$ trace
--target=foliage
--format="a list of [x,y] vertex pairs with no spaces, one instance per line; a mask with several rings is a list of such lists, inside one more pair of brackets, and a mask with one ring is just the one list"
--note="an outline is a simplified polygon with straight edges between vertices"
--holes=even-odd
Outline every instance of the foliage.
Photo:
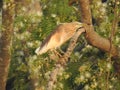
[[[64,22],[79,21],[80,17],[80,13],[76,12],[76,8],[78,8],[77,4],[72,7],[68,5],[68,0],[40,0],[40,4],[42,8],[42,15],[38,16],[40,15],[34,14],[36,15],[23,14],[24,10],[25,9],[21,9],[21,13],[16,16],[14,26],[15,26],[14,30],[13,41],[12,56],[12,60],[10,68],[8,82],[6,86],[10,88],[7,90],[28,90],[31,88],[31,84],[32,80],[37,78],[38,82],[40,88],[44,90],[46,86],[49,79],[49,77],[50,71],[54,69],[55,60],[51,60],[51,52],[49,52],[41,56],[37,56],[34,52],[35,50],[39,45],[56,26],[58,24]],[[106,85],[111,90],[119,90],[120,88],[119,82],[120,82],[117,77],[115,77],[113,65],[113,64],[114,63],[109,61],[109,55],[87,44],[83,45],[85,41],[84,37],[83,36],[79,39],[80,41],[74,52],[73,52],[67,65],[62,71],[58,78],[57,82],[55,83],[54,88],[56,90],[106,90]],[[95,30],[102,36],[108,38],[111,32],[113,18],[114,16],[113,9],[114,11],[114,4],[115,4],[114,0],[110,0],[106,2],[102,3],[101,0],[93,0],[91,6]],[[120,35],[120,25],[118,25],[118,31],[117,29],[116,34],[114,37],[114,42],[113,42],[116,46],[120,47],[120,39],[119,41]],[[85,47],[80,50],[76,50],[81,46]],[[117,5],[120,7],[120,3],[118,0]],[[110,73],[109,78],[107,81],[108,73]],[[62,48],[66,47],[67,42]],[[120,11],[120,8],[119,9],[116,11]]]

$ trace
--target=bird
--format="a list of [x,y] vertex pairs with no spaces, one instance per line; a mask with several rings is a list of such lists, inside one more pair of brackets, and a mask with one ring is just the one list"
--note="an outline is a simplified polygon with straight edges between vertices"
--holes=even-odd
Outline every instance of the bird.
[[47,52],[47,51],[59,48],[59,47],[69,40],[75,33],[78,29],[83,27],[83,24],[79,22],[75,21],[74,22],[64,23],[59,24],[52,32],[52,34],[51,32],[49,36],[48,34],[48,36],[43,42],[35,51],[36,54],[39,55],[40,55]]

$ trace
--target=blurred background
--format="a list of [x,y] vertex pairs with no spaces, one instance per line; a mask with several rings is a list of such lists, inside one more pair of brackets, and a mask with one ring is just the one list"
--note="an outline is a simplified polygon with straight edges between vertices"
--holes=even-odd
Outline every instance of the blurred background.
[[[15,13],[14,30],[12,38],[12,49],[11,47],[12,52],[12,56],[7,83],[7,89],[5,90],[45,90],[45,88],[48,82],[50,76],[50,72],[54,69],[54,65],[57,61],[51,59],[55,57],[50,53],[52,52],[48,52],[42,55],[38,56],[35,54],[35,50],[57,25],[61,23],[68,22],[77,21],[81,21],[81,13],[79,10],[79,6],[78,2],[75,3],[71,6],[69,6],[69,0],[15,0]],[[69,59],[69,61],[67,64],[66,68],[63,68],[54,85],[54,90],[105,90],[106,86],[106,82],[107,72],[111,72],[110,73],[108,84],[109,90],[119,90],[120,88],[120,83],[119,79],[115,76],[115,71],[112,65],[112,64],[113,63],[108,61],[109,57],[109,55],[103,52],[96,48],[89,45],[88,44],[84,37],[84,35],[82,35],[78,40],[78,41],[77,45]],[[120,1],[116,2],[114,1],[116,0],[91,0],[90,4],[91,8],[93,23],[96,32],[102,36],[102,37],[109,38],[110,34],[111,34],[112,24],[114,17],[114,12],[115,4],[117,4],[119,8],[117,8],[117,12],[119,12],[120,10]],[[118,24],[116,33],[113,40],[113,44],[119,48],[120,48],[120,18],[118,18]],[[69,41],[66,43],[61,47],[63,51],[65,51],[68,45]]]

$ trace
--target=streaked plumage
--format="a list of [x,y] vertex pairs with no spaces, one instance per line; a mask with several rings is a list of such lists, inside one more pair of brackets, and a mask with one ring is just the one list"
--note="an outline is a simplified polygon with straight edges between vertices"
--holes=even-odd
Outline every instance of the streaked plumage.
[[68,40],[75,34],[76,30],[84,26],[82,26],[82,23],[78,22],[72,22],[70,23],[63,23],[57,26],[57,28],[45,39],[41,45],[41,46],[36,49],[35,53],[38,55],[42,54],[48,51],[48,50],[55,49],[59,47]]

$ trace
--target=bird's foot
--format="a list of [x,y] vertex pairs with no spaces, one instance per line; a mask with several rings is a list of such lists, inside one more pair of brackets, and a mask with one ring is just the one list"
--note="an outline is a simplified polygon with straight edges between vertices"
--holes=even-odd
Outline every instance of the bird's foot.
[[63,56],[58,52],[59,51],[54,50],[53,49],[53,53],[59,57],[59,58]]

